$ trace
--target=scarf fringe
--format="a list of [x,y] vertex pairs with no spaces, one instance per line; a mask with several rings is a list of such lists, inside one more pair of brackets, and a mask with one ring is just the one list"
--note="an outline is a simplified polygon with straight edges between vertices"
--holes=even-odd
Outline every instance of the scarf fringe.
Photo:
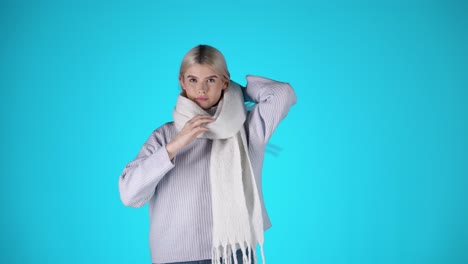
[[[239,264],[237,260],[237,250],[241,249],[242,253],[242,264],[259,264],[257,258],[256,252],[256,248],[251,247],[249,243],[245,242],[243,246],[240,243],[220,245],[220,246],[212,248],[212,264]],[[266,264],[264,252],[263,243],[259,243],[262,260],[262,264]]]

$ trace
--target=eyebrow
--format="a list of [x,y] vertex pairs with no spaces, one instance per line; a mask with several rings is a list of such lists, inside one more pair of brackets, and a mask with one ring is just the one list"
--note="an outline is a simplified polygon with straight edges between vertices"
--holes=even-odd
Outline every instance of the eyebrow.
[[[204,79],[213,78],[218,78],[218,76],[214,75],[212,75],[207,77]],[[190,77],[198,79],[198,77],[192,75],[188,75],[187,78],[191,78]]]

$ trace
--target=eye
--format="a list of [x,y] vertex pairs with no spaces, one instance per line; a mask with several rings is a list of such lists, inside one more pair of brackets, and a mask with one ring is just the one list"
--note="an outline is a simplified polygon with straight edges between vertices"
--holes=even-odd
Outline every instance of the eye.
[[215,82],[215,79],[213,78],[209,79],[208,78],[208,82],[213,83]]
[[194,78],[190,79],[189,80],[190,83],[195,83],[196,81],[196,79],[192,79]]

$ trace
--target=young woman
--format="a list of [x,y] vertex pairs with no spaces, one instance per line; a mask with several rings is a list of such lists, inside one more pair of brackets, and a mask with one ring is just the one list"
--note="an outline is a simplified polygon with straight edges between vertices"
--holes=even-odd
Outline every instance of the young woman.
[[[247,83],[245,88],[231,80],[224,57],[216,48],[206,45],[198,45],[190,50],[183,58],[179,74],[179,82],[182,89],[173,112],[174,121],[165,124],[153,131],[134,160],[128,163],[119,177],[119,188],[121,200],[126,206],[140,207],[149,202],[150,225],[149,238],[152,262],[157,264],[168,263],[256,263],[256,244],[260,245],[262,258],[264,264],[263,241],[263,232],[272,226],[264,205],[262,190],[262,167],[266,144],[277,126],[296,102],[295,93],[289,84],[258,76],[246,75]],[[247,113],[244,102],[248,98],[257,104]]]

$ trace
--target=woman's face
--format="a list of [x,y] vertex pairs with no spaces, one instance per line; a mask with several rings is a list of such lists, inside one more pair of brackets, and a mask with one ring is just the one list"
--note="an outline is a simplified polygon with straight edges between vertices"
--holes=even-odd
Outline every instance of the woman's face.
[[200,64],[194,64],[187,69],[183,77],[179,77],[179,82],[187,97],[188,98],[193,101],[203,109],[208,109],[213,106],[217,104],[221,96],[223,90],[224,90],[228,87],[228,83],[223,80],[221,76],[213,71],[208,65]]

